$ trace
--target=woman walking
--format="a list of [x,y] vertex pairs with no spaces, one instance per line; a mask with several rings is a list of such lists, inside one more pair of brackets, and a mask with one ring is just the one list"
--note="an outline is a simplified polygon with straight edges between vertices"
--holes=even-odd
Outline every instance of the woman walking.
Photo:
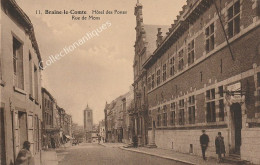
[[216,153],[217,155],[218,153],[218,162],[219,162],[223,161],[222,156],[223,153],[225,157],[225,151],[224,138],[221,134],[221,132],[218,132],[218,135],[215,139]]

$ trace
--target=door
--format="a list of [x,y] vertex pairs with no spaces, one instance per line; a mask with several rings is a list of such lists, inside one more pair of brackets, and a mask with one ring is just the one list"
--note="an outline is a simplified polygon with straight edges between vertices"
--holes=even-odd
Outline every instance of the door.
[[4,109],[2,108],[0,108],[0,165],[5,165],[6,163],[5,146],[5,133],[4,118]]
[[240,154],[241,140],[241,136],[242,122],[242,118],[241,105],[238,103],[233,103],[231,107],[232,119],[233,131],[232,129],[233,135],[233,139],[232,139],[234,142],[234,147],[233,149],[235,154]]

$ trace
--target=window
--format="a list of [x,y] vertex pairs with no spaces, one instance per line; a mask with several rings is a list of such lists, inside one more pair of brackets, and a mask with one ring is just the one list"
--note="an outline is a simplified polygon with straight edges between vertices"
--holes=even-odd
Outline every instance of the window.
[[28,115],[27,119],[28,123],[27,127],[28,125],[28,140],[31,144],[31,150],[35,149],[34,148],[34,132],[33,134],[34,129],[34,125],[33,116],[32,115]]
[[152,88],[151,81],[151,77],[148,77],[147,81],[148,85],[148,90],[151,90]]
[[179,53],[179,71],[183,70],[184,66],[184,53],[183,48]]
[[29,93],[32,98],[33,95],[33,70],[32,57],[30,53],[29,54],[29,85],[30,89],[29,87]]
[[228,35],[230,38],[239,33],[240,31],[240,1],[237,1],[235,4],[228,9]]
[[183,99],[179,101],[179,125],[184,125],[185,121],[184,114],[184,99]]
[[14,86],[21,89],[24,89],[24,79],[23,62],[23,50],[22,43],[17,40],[17,39],[13,37],[13,61],[14,77]]
[[195,59],[194,54],[194,40],[192,40],[188,45],[188,65],[190,65],[194,63],[194,57]]
[[45,97],[44,101],[45,99],[45,110],[47,106],[47,99]]
[[35,96],[35,100],[38,101],[38,94],[39,96],[38,91],[38,71],[36,66],[34,66],[34,88]]
[[151,88],[153,89],[155,85],[155,75],[153,73],[152,75],[151,78],[152,76]]
[[48,99],[48,110],[50,107],[50,101]]
[[171,125],[175,125],[175,117],[176,105],[174,101],[172,104],[171,102],[171,111],[170,115],[171,113],[170,118],[170,123]]
[[260,72],[258,72],[257,75],[257,87],[260,87]]
[[167,107],[165,104],[163,107],[163,126],[167,126]]
[[161,116],[160,112],[161,114],[160,108],[159,106],[158,110],[157,114],[158,112],[157,117],[157,126],[161,126]]
[[160,83],[160,70],[161,69],[157,70],[157,87]]
[[208,90],[206,93],[206,98],[207,110],[207,114],[206,112],[207,116],[206,116],[207,118],[207,122],[216,122],[216,118],[215,103],[215,89],[210,89],[212,90]]
[[173,76],[174,74],[174,68],[175,70],[174,65],[174,57],[173,57],[171,58],[170,59],[170,75]]
[[190,96],[189,99],[189,105],[188,109],[189,117],[189,124],[195,124],[195,96],[193,95],[194,96]]
[[206,33],[206,51],[207,53],[214,49],[215,40],[214,37],[214,23],[213,23],[207,27],[206,30],[205,35]]
[[219,89],[219,98],[220,96],[219,105],[219,121],[224,121],[224,105],[223,90],[223,86],[220,86]]
[[163,66],[163,81],[166,81],[166,75],[167,65],[165,63]]

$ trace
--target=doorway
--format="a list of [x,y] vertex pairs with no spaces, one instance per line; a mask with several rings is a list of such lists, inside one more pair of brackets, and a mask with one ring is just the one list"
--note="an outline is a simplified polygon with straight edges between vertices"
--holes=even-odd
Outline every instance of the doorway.
[[233,144],[232,149],[234,154],[240,154],[240,148],[242,143],[241,138],[242,121],[242,117],[241,106],[239,103],[233,103],[230,108],[232,117],[232,123],[231,132]]
[[5,132],[4,117],[4,109],[2,108],[0,108],[0,165],[5,165],[6,163],[6,157],[5,152],[6,154],[5,147]]

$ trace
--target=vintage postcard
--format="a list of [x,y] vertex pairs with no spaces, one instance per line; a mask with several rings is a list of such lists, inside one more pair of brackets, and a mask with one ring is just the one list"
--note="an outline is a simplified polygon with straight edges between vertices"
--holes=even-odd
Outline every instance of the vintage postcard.
[[260,0],[64,0],[1,0],[0,29],[0,141],[0,165],[126,165],[189,164],[193,165],[234,164],[260,164],[260,16]]

